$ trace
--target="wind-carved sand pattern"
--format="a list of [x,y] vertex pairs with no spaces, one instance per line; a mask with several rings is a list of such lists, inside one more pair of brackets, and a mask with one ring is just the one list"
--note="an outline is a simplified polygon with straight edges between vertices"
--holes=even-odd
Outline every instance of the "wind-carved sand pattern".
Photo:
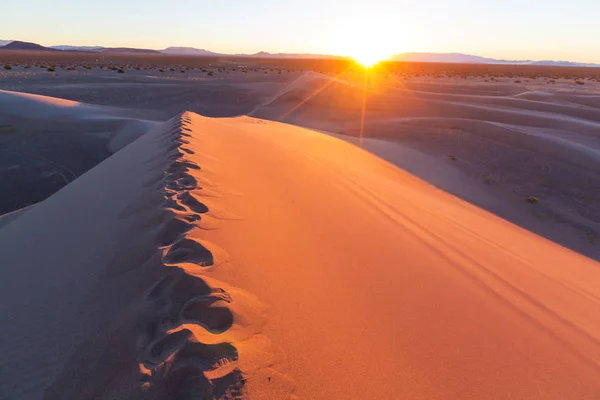
[[[159,154],[151,154],[146,165],[157,175],[146,182],[142,200],[126,208],[121,214],[121,219],[131,219],[132,232],[152,231],[152,240],[145,236],[137,241],[130,237],[108,266],[107,273],[119,279],[120,275],[133,273],[146,274],[147,289],[131,305],[136,317],[99,335],[108,337],[108,343],[118,342],[110,336],[118,334],[120,343],[128,335],[133,349],[119,349],[131,357],[120,354],[116,366],[102,358],[86,371],[73,371],[76,361],[87,358],[101,339],[94,338],[79,348],[70,365],[45,393],[48,399],[78,398],[122,398],[123,393],[130,393],[130,399],[294,399],[295,384],[291,379],[275,370],[276,359],[271,342],[260,333],[265,321],[266,307],[250,294],[209,277],[210,271],[229,261],[226,251],[201,238],[206,230],[225,229],[228,213],[221,209],[214,216],[208,204],[218,203],[218,194],[205,175],[197,149],[201,149],[202,143],[194,135],[193,115],[186,113],[165,123],[163,130],[151,132],[160,141]],[[93,384],[83,379],[73,379],[73,374],[94,375]],[[123,365],[123,359],[129,360],[132,365]]]

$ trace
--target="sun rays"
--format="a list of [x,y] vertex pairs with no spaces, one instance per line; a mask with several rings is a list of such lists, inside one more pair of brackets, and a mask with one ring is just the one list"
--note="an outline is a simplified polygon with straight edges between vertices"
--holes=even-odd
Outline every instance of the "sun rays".
[[[292,106],[279,117],[279,121],[286,122],[293,122],[287,118],[301,109],[317,96],[332,93],[332,100],[337,102],[343,109],[345,104],[350,115],[349,121],[355,118],[356,124],[353,128],[359,138],[359,142],[361,146],[363,141],[368,120],[369,98],[382,91],[388,90],[396,86],[398,81],[390,77],[390,72],[385,64],[381,64],[377,58],[365,58],[363,62],[351,62],[339,72],[334,74],[323,73],[322,77],[327,81],[307,93],[303,94],[300,100],[294,102]],[[357,91],[355,96],[349,95],[345,97],[342,87],[355,88]],[[334,84],[345,85],[340,88],[333,89]],[[328,88],[332,88],[332,92],[327,92]]]

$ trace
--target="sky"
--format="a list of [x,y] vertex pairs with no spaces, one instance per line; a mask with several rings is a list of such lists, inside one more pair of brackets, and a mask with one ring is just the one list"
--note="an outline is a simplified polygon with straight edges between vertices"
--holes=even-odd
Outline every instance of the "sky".
[[505,59],[563,60],[600,63],[600,0],[311,0],[297,1],[275,0],[112,0],[92,1],[70,0],[1,0],[0,39],[31,41],[44,45],[94,45],[159,49],[171,46],[190,46],[223,53],[254,53],[260,51],[294,53],[330,54],[352,56],[368,53],[382,57],[405,52],[456,52]]

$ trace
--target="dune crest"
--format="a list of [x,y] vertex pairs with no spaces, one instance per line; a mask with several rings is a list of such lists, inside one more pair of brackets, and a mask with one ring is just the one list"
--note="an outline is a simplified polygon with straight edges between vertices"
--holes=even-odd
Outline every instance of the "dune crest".
[[[196,153],[203,145],[190,133],[197,129],[188,114],[183,114],[154,129],[126,152],[125,158],[109,159],[95,169],[105,176],[112,164],[120,164],[115,171],[132,167],[136,171],[125,180],[136,179],[139,184],[128,194],[112,190],[120,184],[103,188],[112,202],[114,224],[120,227],[117,231],[104,232],[117,238],[111,257],[94,263],[95,271],[88,271],[88,284],[66,295],[71,303],[81,302],[71,315],[55,316],[60,324],[69,324],[71,340],[63,342],[62,360],[46,370],[15,373],[13,387],[0,385],[13,398],[39,398],[43,387],[29,386],[18,378],[37,374],[37,380],[48,384],[44,391],[44,399],[87,398],[145,398],[149,399],[222,398],[237,398],[260,392],[262,398],[290,398],[295,383],[272,367],[276,364],[271,341],[260,333],[265,322],[266,306],[250,294],[211,277],[209,272],[225,264],[232,268],[225,250],[203,238],[203,231],[223,228],[220,221],[232,218],[231,214],[218,207],[218,189],[212,188]],[[84,226],[66,217],[66,240],[79,229],[102,229],[97,226]],[[50,288],[45,294],[51,308],[53,302],[62,302],[58,288]],[[76,182],[89,188],[99,183],[91,172]],[[77,188],[69,186],[56,197],[77,195]],[[50,253],[47,263],[59,269]],[[41,342],[54,343],[51,333]],[[103,213],[91,204],[89,212]],[[102,218],[112,219],[105,209]],[[76,257],[68,260],[72,264],[78,263]],[[206,204],[215,204],[215,212]],[[32,358],[47,356],[30,354]],[[204,204],[205,188],[208,201]],[[19,368],[11,368],[11,372],[18,372]]]

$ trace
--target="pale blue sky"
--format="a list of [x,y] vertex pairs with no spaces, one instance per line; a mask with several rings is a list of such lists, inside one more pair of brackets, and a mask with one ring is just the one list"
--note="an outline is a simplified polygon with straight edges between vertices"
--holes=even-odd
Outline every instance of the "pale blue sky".
[[18,39],[48,45],[64,44],[144,47],[157,49],[169,46],[190,46],[228,53],[249,53],[258,51],[327,53],[351,56],[364,51],[376,51],[382,55],[413,51],[432,52],[459,52],[506,59],[562,59],[584,62],[600,62],[600,0],[367,0],[307,0],[303,1],[263,0],[254,1],[244,0],[104,0],[96,1],[74,0],[0,0],[0,39]]

